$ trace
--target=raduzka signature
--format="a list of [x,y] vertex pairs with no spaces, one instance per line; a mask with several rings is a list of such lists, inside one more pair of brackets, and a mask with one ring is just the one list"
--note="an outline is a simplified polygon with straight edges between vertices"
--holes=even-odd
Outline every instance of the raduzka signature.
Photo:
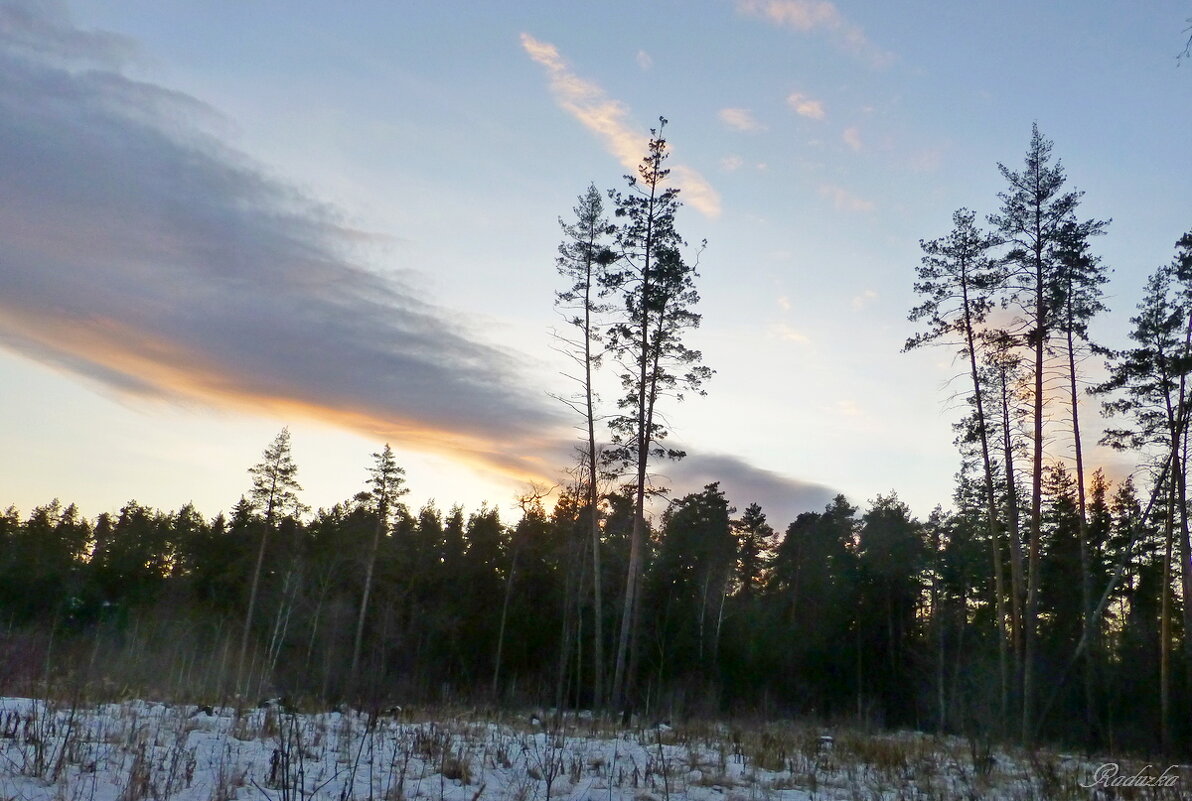
[[1119,763],[1109,762],[1101,765],[1094,771],[1091,782],[1080,786],[1086,789],[1097,787],[1107,788],[1114,787],[1174,787],[1179,781],[1178,765],[1169,766],[1159,775],[1153,774],[1153,766],[1146,765],[1133,774],[1123,774]]

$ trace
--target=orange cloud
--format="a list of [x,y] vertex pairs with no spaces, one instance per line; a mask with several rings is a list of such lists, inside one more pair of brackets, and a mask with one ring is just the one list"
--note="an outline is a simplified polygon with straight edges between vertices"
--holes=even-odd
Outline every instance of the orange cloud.
[[336,425],[382,440],[394,440],[414,450],[439,454],[488,471],[494,470],[514,481],[542,480],[557,473],[557,463],[547,460],[560,454],[559,431],[548,431],[541,436],[497,440],[448,428],[432,426],[390,408],[381,408],[357,397],[321,398],[281,382],[237,373],[209,357],[202,349],[156,337],[116,319],[96,316],[78,320],[62,315],[48,321],[44,311],[35,314],[0,303],[0,340],[20,342],[23,351],[37,353],[46,361],[71,370],[83,372],[125,394],[145,400],[164,399],[258,414],[269,413],[282,419],[302,417]]
[[[601,140],[605,147],[626,169],[636,170],[648,144],[648,136],[628,124],[629,110],[623,103],[608,96],[601,86],[574,73],[555,45],[538,40],[527,33],[521,33],[521,45],[531,59],[545,68],[549,77],[551,90],[558,104]],[[721,212],[721,201],[718,193],[698,171],[683,165],[672,165],[671,178],[682,192],[684,202],[709,217],[717,217]]]

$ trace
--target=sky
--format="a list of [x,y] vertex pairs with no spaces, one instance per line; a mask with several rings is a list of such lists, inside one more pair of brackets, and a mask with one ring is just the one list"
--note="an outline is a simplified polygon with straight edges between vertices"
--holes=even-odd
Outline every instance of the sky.
[[[410,505],[513,508],[532,482],[554,485],[574,459],[580,421],[552,396],[574,391],[553,334],[564,326],[553,306],[560,225],[587,186],[620,190],[663,116],[673,178],[684,203],[676,225],[698,256],[701,326],[688,337],[715,373],[706,394],[664,408],[671,439],[690,455],[656,470],[675,496],[719,480],[738,509],[756,500],[778,527],[842,491],[858,505],[894,490],[920,516],[949,501],[958,461],[952,441],[963,367],[945,348],[903,354],[920,240],[946,235],[954,209],[996,212],[1000,162],[1017,169],[1036,122],[1083,198],[1079,215],[1113,220],[1093,249],[1113,271],[1094,339],[1122,348],[1146,274],[1172,258],[1175,241],[1191,227],[1192,60],[1180,60],[1192,7],[1182,0],[967,3],[794,0],[464,3],[86,0],[0,3],[0,503],[26,511],[58,496],[93,516],[132,500],[169,510],[191,502],[208,516],[229,508],[249,487],[248,469],[283,426],[289,426],[306,504],[326,507],[362,489],[372,454],[389,442],[406,470]],[[1124,457],[1093,447],[1090,461],[1119,477],[1131,470]],[[604,402],[611,407],[616,381],[606,377]]]

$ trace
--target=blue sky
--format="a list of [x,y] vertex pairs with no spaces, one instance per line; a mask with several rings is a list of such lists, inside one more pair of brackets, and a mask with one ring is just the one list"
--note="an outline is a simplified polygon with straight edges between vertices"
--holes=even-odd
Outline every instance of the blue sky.
[[[527,479],[557,480],[576,422],[547,393],[568,390],[551,337],[558,223],[589,183],[616,188],[662,114],[686,205],[678,225],[689,241],[709,240],[700,262],[703,326],[691,339],[716,373],[705,396],[667,410],[673,437],[692,457],[662,470],[677,491],[721,478],[738,507],[759,499],[778,525],[841,490],[858,503],[894,489],[921,515],[948,499],[957,463],[949,424],[958,412],[945,383],[961,369],[942,351],[901,355],[919,239],[946,234],[954,208],[995,211],[1000,161],[1017,168],[1036,121],[1085,197],[1080,213],[1114,221],[1095,249],[1115,271],[1095,337],[1120,347],[1145,274],[1171,257],[1175,240],[1191,226],[1192,63],[1176,64],[1192,8],[1180,1],[963,4],[749,0],[679,3],[165,3],[110,1],[0,4],[0,419],[6,445],[0,464],[1,501],[26,509],[60,495],[95,515],[132,498],[169,509],[191,500],[207,514],[230,506],[247,487],[246,469],[283,424],[291,427],[307,504],[320,507],[348,497],[362,485],[370,453],[389,440],[407,470],[412,502],[509,505]],[[1119,476],[1130,466],[1100,451],[1094,456]]]

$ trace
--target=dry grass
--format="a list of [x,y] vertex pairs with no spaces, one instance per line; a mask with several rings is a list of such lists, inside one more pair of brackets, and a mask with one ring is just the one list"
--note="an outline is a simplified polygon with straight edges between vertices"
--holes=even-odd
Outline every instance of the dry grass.
[[[473,709],[410,712],[400,717],[333,712],[302,714],[287,710],[215,708],[209,715],[198,707],[132,702],[105,704],[0,700],[0,801],[172,801],[483,801],[609,800],[788,801],[795,799],[1087,799],[1099,762],[1043,752],[996,751],[977,760],[966,741],[907,732],[882,734],[839,728],[831,732],[792,721],[749,725],[698,721],[668,729],[623,729],[604,719],[569,717],[549,732],[527,722],[528,715]],[[1115,799],[1183,799],[1192,793],[1192,777],[1183,772],[1176,787],[1117,787]],[[1122,760],[1119,775],[1132,775],[1144,765]]]

